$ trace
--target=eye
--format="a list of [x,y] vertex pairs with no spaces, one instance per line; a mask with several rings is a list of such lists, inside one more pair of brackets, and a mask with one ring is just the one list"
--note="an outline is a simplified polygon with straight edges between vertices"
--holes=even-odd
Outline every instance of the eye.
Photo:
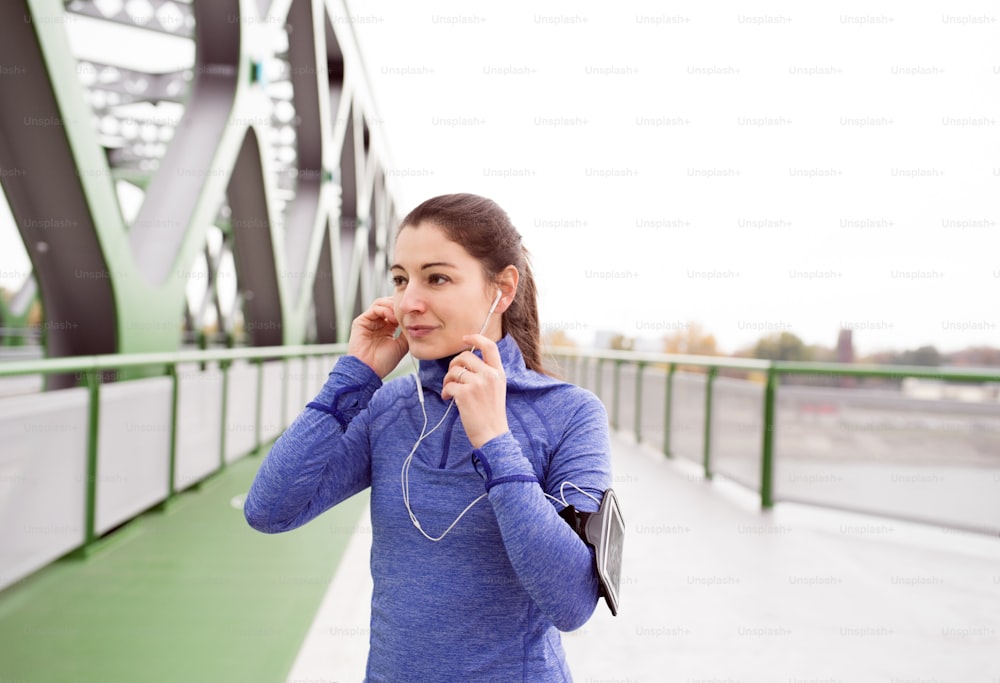
[[436,285],[441,285],[450,282],[450,278],[444,275],[440,274],[433,274],[428,276],[428,280],[429,284]]
[[394,275],[391,280],[394,287],[398,288],[406,285],[406,278],[400,275]]

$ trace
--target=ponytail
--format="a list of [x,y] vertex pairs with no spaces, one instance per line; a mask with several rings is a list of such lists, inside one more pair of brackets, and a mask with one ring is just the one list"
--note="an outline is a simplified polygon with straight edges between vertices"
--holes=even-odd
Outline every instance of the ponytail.
[[518,344],[527,367],[538,372],[545,372],[542,367],[540,328],[537,303],[537,291],[527,249],[522,247],[522,265],[515,264],[520,275],[517,293],[511,305],[504,313],[502,317],[503,332],[512,336]]

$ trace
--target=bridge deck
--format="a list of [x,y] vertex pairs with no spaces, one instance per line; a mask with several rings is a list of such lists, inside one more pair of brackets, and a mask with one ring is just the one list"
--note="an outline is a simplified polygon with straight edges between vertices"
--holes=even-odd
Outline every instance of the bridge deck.
[[[627,525],[622,611],[614,618],[602,605],[587,626],[563,637],[577,683],[660,681],[776,681],[997,682],[1000,678],[1000,544],[997,539],[785,504],[761,514],[754,498],[731,484],[702,482],[697,472],[617,435],[613,439],[616,489],[620,492]],[[256,534],[244,526],[238,504],[260,460],[252,457],[238,462],[198,490],[184,494],[164,512],[143,515],[88,558],[57,563],[0,594],[0,680],[33,683],[91,680],[112,683],[137,681],[361,681],[368,637],[367,551],[370,534],[362,495],[294,533],[273,537]]]

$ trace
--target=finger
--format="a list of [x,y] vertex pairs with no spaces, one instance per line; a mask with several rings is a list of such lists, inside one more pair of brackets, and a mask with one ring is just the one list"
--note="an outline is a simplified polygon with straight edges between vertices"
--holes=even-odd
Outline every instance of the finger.
[[449,369],[444,378],[444,385],[452,382],[461,383],[462,376],[471,371],[467,365],[460,362],[458,357],[455,357],[449,367]]
[[370,313],[376,309],[386,307],[392,307],[392,299],[388,297],[381,297],[374,300],[373,301],[365,313]]
[[448,400],[456,396],[456,391],[462,391],[462,384],[456,379],[457,374],[456,372],[454,377],[450,372],[445,376],[442,388],[441,396],[443,400]]
[[472,363],[481,360],[467,351],[463,351],[452,359],[449,364],[449,373],[456,373],[463,368],[469,368]]
[[396,328],[399,324],[391,303],[387,304],[381,303],[379,302],[374,305],[372,309],[375,314],[384,322],[388,323]]
[[467,385],[473,383],[477,375],[487,373],[493,376],[498,376],[497,371],[486,364],[479,357],[468,351],[466,351],[455,357],[450,364],[446,379],[460,384]]
[[[487,379],[493,381],[498,380],[502,381],[505,376],[502,366],[498,368],[492,366],[470,352],[464,352],[452,360],[446,379],[465,385],[471,384],[480,379]],[[466,369],[469,374],[462,374]]]
[[481,360],[471,354],[467,354],[470,363],[468,364],[462,362],[461,356],[454,358],[451,363],[448,370],[443,379],[442,394],[442,398],[446,400],[454,397],[464,391],[468,385],[472,384],[475,377],[475,368],[470,366],[472,361],[485,367]]
[[398,322],[391,304],[391,299],[378,299],[362,314],[355,321],[367,329],[373,331],[389,328],[393,330],[398,326]]
[[367,327],[370,327],[372,323],[377,321],[383,318],[383,314],[379,312],[377,303],[374,303],[356,318],[355,321],[362,324]]
[[397,362],[403,358],[408,352],[409,348],[408,343],[403,335],[400,335],[394,339],[387,340],[394,348],[396,356]]
[[488,365],[494,369],[503,371],[502,360],[496,342],[484,335],[478,334],[470,334],[463,337],[464,342],[473,345],[482,352],[483,360]]

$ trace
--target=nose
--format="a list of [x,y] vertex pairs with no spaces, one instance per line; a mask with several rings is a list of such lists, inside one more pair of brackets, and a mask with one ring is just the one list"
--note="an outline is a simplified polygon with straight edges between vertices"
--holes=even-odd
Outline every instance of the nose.
[[417,287],[412,283],[408,283],[402,291],[396,293],[396,306],[398,310],[397,316],[401,321],[403,316],[410,313],[422,313],[425,309],[425,303]]

